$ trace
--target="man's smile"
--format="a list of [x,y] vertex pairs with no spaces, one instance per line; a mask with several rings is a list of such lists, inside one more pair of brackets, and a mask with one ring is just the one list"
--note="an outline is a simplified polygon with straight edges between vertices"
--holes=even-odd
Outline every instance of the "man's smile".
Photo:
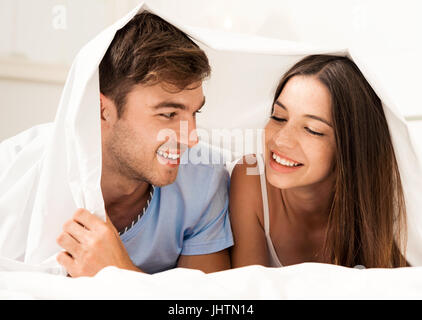
[[180,163],[181,150],[171,150],[167,149],[165,152],[162,148],[156,151],[158,160],[160,164],[168,166],[172,168],[178,167]]

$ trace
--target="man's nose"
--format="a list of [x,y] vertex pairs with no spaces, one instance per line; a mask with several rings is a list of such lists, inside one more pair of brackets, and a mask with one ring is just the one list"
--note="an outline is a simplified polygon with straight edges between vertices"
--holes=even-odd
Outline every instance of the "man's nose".
[[190,120],[184,120],[180,122],[179,143],[185,145],[189,148],[191,148],[195,146],[199,141],[199,139],[196,130],[196,121],[197,120],[194,119]]

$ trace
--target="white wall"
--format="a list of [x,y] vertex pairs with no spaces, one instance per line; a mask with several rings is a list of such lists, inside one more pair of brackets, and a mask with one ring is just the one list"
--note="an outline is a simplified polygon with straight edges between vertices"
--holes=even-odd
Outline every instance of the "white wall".
[[[57,104],[59,100],[62,89],[62,85],[58,84],[53,84],[38,82],[33,82],[21,80],[17,81],[0,79],[0,97],[1,95],[0,121],[1,125],[0,130],[0,138],[9,136],[24,130],[36,124],[53,121],[56,110]],[[7,103],[2,102],[7,100]]]
[[[133,0],[0,0],[0,84],[0,141],[33,125],[53,120],[67,71],[73,58],[81,46],[101,30],[121,16],[138,2]],[[262,1],[240,0],[148,0],[152,6],[186,24],[235,32],[255,34],[289,40],[304,41],[337,47],[346,47],[353,45],[373,47],[380,51],[385,50],[407,52],[412,57],[421,49],[420,30],[422,30],[422,21],[418,20],[421,10],[420,0],[389,1],[385,0],[318,0],[270,0]],[[403,114],[411,119],[422,119],[422,105],[419,100],[412,103],[402,104]],[[413,121],[412,127],[422,138],[422,121]],[[406,66],[422,73],[421,61],[413,63],[407,62]],[[391,61],[392,68],[400,68],[402,64],[398,61]],[[413,88],[417,88],[418,83],[412,83]],[[402,85],[406,79],[400,79]]]

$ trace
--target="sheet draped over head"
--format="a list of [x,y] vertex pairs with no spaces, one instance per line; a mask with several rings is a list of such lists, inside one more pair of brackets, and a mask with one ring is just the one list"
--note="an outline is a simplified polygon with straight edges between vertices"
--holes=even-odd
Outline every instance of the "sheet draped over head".
[[[378,80],[377,76],[359,53],[346,50],[330,50],[295,42],[224,33],[184,26],[148,7],[144,4],[140,4],[126,16],[102,32],[79,52],[70,70],[62,95],[54,123],[34,127],[0,144],[0,256],[3,262],[8,261],[17,268],[19,261],[32,268],[53,273],[63,273],[62,269],[55,260],[55,255],[62,250],[55,241],[63,226],[78,208],[84,208],[105,219],[105,208],[100,185],[102,164],[99,83],[98,67],[116,32],[140,11],[147,10],[158,15],[187,33],[208,55],[212,70],[211,78],[203,85],[207,101],[206,110],[198,119],[198,127],[209,129],[255,129],[262,128],[271,106],[273,93],[280,78],[287,69],[306,55],[319,53],[349,55],[357,64],[384,103],[384,109],[392,135],[403,184],[407,206],[408,232],[407,258],[412,265],[422,265],[422,196],[422,169],[406,123]],[[256,151],[247,149],[246,153]]]

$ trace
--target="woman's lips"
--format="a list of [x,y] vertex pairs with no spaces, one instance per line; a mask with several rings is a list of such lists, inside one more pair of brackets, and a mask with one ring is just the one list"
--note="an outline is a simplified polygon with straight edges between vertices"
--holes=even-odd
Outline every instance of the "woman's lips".
[[280,154],[280,153],[271,150],[270,158],[269,161],[269,165],[270,165],[272,169],[281,173],[289,173],[294,172],[298,170],[305,165],[285,156]]

